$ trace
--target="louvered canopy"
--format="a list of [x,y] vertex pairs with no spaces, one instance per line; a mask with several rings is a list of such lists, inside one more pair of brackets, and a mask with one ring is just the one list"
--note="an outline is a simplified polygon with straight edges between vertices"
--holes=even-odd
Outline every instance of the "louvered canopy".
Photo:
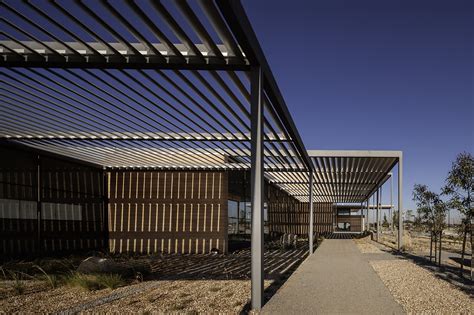
[[0,2],[1,18],[0,49],[0,140],[6,143],[26,146],[87,162],[109,169],[125,168],[184,169],[248,169],[250,165],[250,72],[258,66],[263,71],[264,135],[264,162],[266,171],[308,171],[312,165],[286,105],[240,2],[223,0],[177,1],[7,1]]
[[[401,151],[341,151],[309,150],[308,153],[314,166],[314,201],[319,202],[342,203],[360,203],[365,201],[389,178],[391,170],[398,162],[401,157]],[[308,196],[309,175],[304,172],[272,172],[270,175],[273,183],[288,191],[301,201],[308,202]]]

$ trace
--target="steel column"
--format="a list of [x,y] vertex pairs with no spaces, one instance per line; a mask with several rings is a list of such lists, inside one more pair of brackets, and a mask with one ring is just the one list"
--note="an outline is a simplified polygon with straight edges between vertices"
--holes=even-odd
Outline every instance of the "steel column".
[[313,233],[314,235],[313,228],[314,217],[313,208],[313,172],[310,172],[309,189],[309,211],[310,215],[309,222],[309,254],[310,256],[313,252]]
[[251,194],[252,216],[251,251],[251,299],[252,309],[256,310],[260,310],[263,305],[264,276],[263,257],[264,246],[263,242],[264,238],[263,223],[263,186],[264,182],[263,139],[263,117],[264,113],[263,108],[262,94],[263,78],[262,69],[259,67],[251,70],[251,80]]
[[41,184],[41,159],[40,155],[37,155],[36,165],[37,167],[37,246],[38,244],[37,250],[40,254],[42,251],[42,237],[41,232],[42,210],[42,205]]
[[393,175],[394,174],[390,173],[390,216],[389,220],[390,224],[390,230],[394,231],[393,230]]
[[369,211],[370,197],[368,197],[367,202],[367,211],[366,224],[366,228],[368,232],[370,230],[369,219]]
[[380,208],[380,190],[378,187],[376,194],[376,229],[377,227],[376,234],[376,240],[379,241],[380,228],[379,223],[380,223],[379,219],[380,220],[379,216],[380,216],[379,212]]
[[403,245],[403,213],[402,196],[403,190],[402,186],[403,168],[403,158],[401,153],[399,158],[398,165],[398,221],[399,219],[398,226],[398,248],[400,251]]

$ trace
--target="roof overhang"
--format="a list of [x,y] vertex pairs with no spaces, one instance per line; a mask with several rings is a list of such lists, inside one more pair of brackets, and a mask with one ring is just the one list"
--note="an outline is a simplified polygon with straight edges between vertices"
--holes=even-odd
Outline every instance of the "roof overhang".
[[99,1],[92,2],[72,1],[67,3],[51,1],[1,1],[3,29],[0,35],[0,73],[2,80],[0,99],[0,141],[13,143],[103,166],[108,169],[132,168],[177,169],[248,169],[250,165],[250,86],[249,71],[259,68],[263,71],[264,135],[264,162],[266,171],[307,171],[313,166],[255,34],[240,2],[235,0],[200,0],[195,2],[125,1],[121,2]]
[[[314,170],[314,198],[315,202],[325,202],[341,204],[348,204],[352,203],[359,204],[365,201],[371,196],[392,176],[391,171],[402,157],[402,151],[344,150],[309,150],[308,153],[313,164]],[[290,192],[301,201],[305,202],[309,202],[309,176],[306,172],[297,174],[293,173],[272,173],[272,181],[273,183]]]

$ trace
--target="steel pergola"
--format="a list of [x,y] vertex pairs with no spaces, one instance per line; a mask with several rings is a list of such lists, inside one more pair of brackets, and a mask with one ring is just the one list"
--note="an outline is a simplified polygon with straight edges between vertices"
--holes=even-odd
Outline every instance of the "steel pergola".
[[[393,179],[392,169],[398,164],[398,211],[402,214],[403,160],[403,155],[401,151],[375,151],[353,150],[309,150],[308,154],[313,164],[311,172],[269,172],[268,176],[270,182],[289,192],[300,201],[311,205],[315,202],[338,204],[359,204],[362,217],[362,208],[366,208],[368,217],[370,208],[376,209],[377,235],[377,241],[380,235],[380,198],[382,185],[390,179],[391,184]],[[399,214],[398,231],[398,248],[403,247],[403,217]],[[310,229],[312,228],[313,210],[310,208]],[[370,205],[370,198],[375,199]],[[392,199],[389,207],[393,207]],[[370,228],[366,220],[367,228]]]
[[106,170],[121,169],[251,169],[252,205],[252,303],[253,309],[260,309],[263,303],[263,182],[268,173],[308,173],[313,166],[243,8],[238,0],[159,1],[107,0],[96,1],[76,0],[12,1],[0,1],[1,20],[0,41],[0,143],[21,146],[55,154],[98,166]]

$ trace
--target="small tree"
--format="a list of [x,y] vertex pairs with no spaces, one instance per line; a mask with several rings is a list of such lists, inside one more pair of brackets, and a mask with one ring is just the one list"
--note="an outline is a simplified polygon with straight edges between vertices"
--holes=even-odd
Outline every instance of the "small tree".
[[441,242],[443,229],[445,228],[445,223],[447,208],[446,204],[441,199],[439,195],[429,190],[427,186],[418,184],[414,185],[413,198],[418,208],[417,211],[419,212],[422,222],[424,222],[430,231],[430,261],[432,257],[433,244],[434,242],[435,260],[436,263],[436,252],[439,239],[439,256],[438,263],[441,264]]
[[[463,265],[465,253],[466,240],[468,235],[470,235],[471,243],[471,249],[474,250],[472,239],[472,221],[474,218],[474,206],[472,201],[474,192],[474,157],[469,153],[466,152],[459,154],[454,162],[446,180],[446,185],[443,190],[443,193],[450,196],[450,207],[459,211],[463,216],[462,220],[463,240],[461,259],[461,276],[463,272]],[[473,260],[471,255],[471,279],[472,277]]]
[[384,216],[382,224],[383,227],[388,227],[389,225],[387,218],[385,213],[384,212]]

